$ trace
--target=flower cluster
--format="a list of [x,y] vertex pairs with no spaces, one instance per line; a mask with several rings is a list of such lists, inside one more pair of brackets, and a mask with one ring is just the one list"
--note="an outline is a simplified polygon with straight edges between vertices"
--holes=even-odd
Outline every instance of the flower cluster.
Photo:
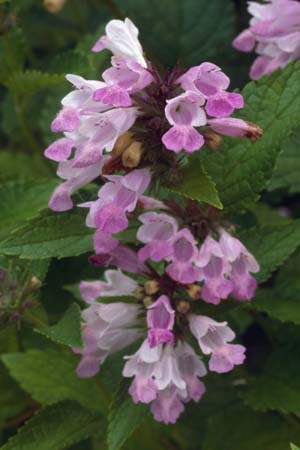
[[270,73],[277,68],[283,68],[291,61],[300,58],[300,3],[296,0],[265,0],[264,4],[253,1],[248,2],[248,11],[253,16],[250,22],[250,27],[237,36],[233,43],[235,48],[245,52],[249,52],[255,49],[258,55],[250,71],[250,77],[255,80],[260,78],[262,75]]
[[[181,203],[169,198],[158,200],[149,196],[149,190],[159,182],[176,176],[182,160],[181,150],[189,153],[199,150],[212,138],[220,134],[257,140],[263,133],[258,126],[230,116],[234,110],[244,107],[241,94],[228,92],[229,79],[216,65],[206,62],[183,73],[176,67],[162,78],[153,65],[145,59],[138,37],[138,30],[128,18],[124,21],[114,20],[106,26],[106,35],[101,37],[92,49],[96,52],[108,49],[114,54],[110,66],[102,75],[103,81],[86,80],[76,75],[66,76],[75,89],[62,100],[63,107],[52,123],[52,131],[65,133],[45,150],[45,156],[59,163],[57,175],[65,180],[53,193],[48,206],[55,211],[65,211],[73,207],[72,195],[76,190],[92,181],[101,184],[97,199],[77,205],[88,209],[86,225],[95,229],[94,242],[95,255],[89,261],[98,266],[115,266],[105,272],[106,281],[85,281],[80,284],[81,295],[89,305],[82,313],[83,349],[73,349],[82,356],[76,372],[81,377],[95,376],[106,358],[142,338],[142,345],[125,363],[123,377],[133,378],[129,391],[134,402],[149,403],[155,420],[174,424],[189,400],[199,401],[206,390],[201,379],[207,372],[205,364],[186,338],[194,336],[204,357],[209,357],[208,370],[220,373],[227,372],[244,361],[245,347],[231,343],[236,336],[225,322],[218,322],[196,311],[207,303],[217,304],[231,296],[238,300],[251,300],[257,283],[251,274],[259,270],[256,260],[232,233],[231,225],[216,210],[187,199]],[[132,218],[138,223],[135,246],[124,245],[119,233],[127,229]],[[114,302],[114,296],[130,296],[130,302]]]

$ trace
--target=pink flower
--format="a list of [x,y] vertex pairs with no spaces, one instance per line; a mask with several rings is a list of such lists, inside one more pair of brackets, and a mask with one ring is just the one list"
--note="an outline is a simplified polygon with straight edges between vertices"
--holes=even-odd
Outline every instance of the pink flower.
[[149,212],[141,215],[139,219],[143,224],[139,229],[137,235],[138,240],[146,244],[139,252],[139,258],[143,261],[150,258],[154,261],[160,261],[168,257],[172,252],[171,240],[176,234],[178,226],[176,219],[169,215],[163,213],[159,214],[154,212]]
[[179,81],[183,89],[187,90],[191,90],[199,93],[207,97],[217,94],[218,92],[225,91],[228,87],[230,83],[229,79],[222,71],[219,67],[211,63],[206,62],[191,68],[183,75],[181,77]]
[[80,122],[80,118],[79,111],[77,108],[71,108],[73,107],[66,108],[66,107],[61,110],[53,121],[51,125],[51,130],[54,132],[71,132],[75,130],[79,127]]
[[82,355],[82,358],[77,368],[77,373],[79,377],[86,378],[94,376],[100,369],[100,365],[103,363],[107,356],[126,347],[139,338],[141,334],[139,330],[135,328],[138,324],[139,307],[136,305],[117,302],[109,304],[93,303],[86,309],[82,312],[83,324],[83,335],[84,349],[74,348],[74,352]]
[[134,210],[140,197],[144,193],[150,182],[150,173],[148,169],[137,169],[124,176],[114,175],[105,177],[108,181],[100,190],[98,195],[99,199],[84,206],[91,208],[87,218],[87,226],[95,227],[108,234],[117,233],[127,228],[128,224],[126,213]]
[[106,281],[81,281],[80,286],[80,292],[82,297],[86,302],[90,303],[101,297],[120,296],[124,295],[125,296],[134,294],[134,292],[138,285],[136,281],[125,275],[119,270],[107,270],[104,274]]
[[227,372],[233,369],[234,365],[242,364],[245,358],[244,354],[245,348],[239,345],[227,344],[235,338],[234,332],[228,327],[226,322],[219,323],[208,317],[193,315],[189,315],[189,321],[190,329],[192,333],[196,338],[201,349],[204,354],[211,354],[209,365],[210,370],[220,373]]
[[204,285],[201,291],[202,298],[207,302],[215,304],[219,304],[221,299],[226,299],[232,290],[233,288],[233,283],[227,278],[231,268],[225,257],[220,244],[210,236],[207,236],[200,249],[196,264],[197,266],[201,268],[199,279],[204,281]]
[[205,102],[204,96],[191,91],[188,91],[170,100],[167,100],[167,105],[165,109],[166,118],[172,126],[162,137],[162,141],[168,150],[172,150],[177,153],[182,150],[186,150],[188,152],[193,152],[200,149],[204,144],[204,137],[193,127],[206,125],[206,116],[205,112],[201,107]]
[[47,158],[58,162],[67,160],[70,157],[72,149],[74,145],[74,142],[70,139],[64,138],[60,138],[52,143],[50,146],[48,146],[44,153],[44,154]]
[[58,212],[70,210],[73,206],[71,196],[76,190],[92,181],[99,176],[99,174],[105,161],[105,157],[103,160],[89,167],[83,168],[73,168],[73,160],[61,161],[58,166],[57,175],[66,180],[66,181],[58,186],[54,191],[49,202],[49,208]]
[[147,318],[147,322],[149,330],[148,333],[148,341],[151,348],[163,343],[174,343],[174,336],[172,332],[175,316],[175,312],[172,307],[169,299],[166,295],[162,295],[150,306],[148,307]]
[[92,49],[95,53],[101,51],[105,48],[109,49],[115,56],[125,56],[138,63],[143,67],[147,67],[147,64],[144,58],[142,48],[138,38],[138,30],[130,19],[126,18],[124,21],[118,20],[111,20],[107,25],[105,31],[106,31],[106,35],[100,37]]
[[250,22],[250,27],[237,36],[233,42],[233,46],[238,50],[246,52],[252,51],[255,47],[258,56],[250,70],[250,75],[252,79],[259,79],[262,75],[270,73],[278,67],[284,68],[287,63],[300,57],[300,6],[299,2],[292,0],[269,0],[264,5],[253,1],[248,3],[248,11],[253,16]]
[[174,280],[184,284],[188,284],[199,280],[199,269],[194,265],[196,261],[197,255],[198,253],[195,240],[191,233],[188,229],[183,229],[176,233],[171,243],[172,247],[172,251],[170,256],[171,264],[168,265],[166,271],[170,277]]
[[233,237],[224,230],[221,230],[220,246],[227,260],[231,265],[231,271],[230,276],[233,286],[231,294],[238,300],[249,300],[254,296],[257,284],[255,279],[249,273],[257,273],[259,270],[259,265],[254,257],[239,240]]
[[216,132],[227,136],[238,137],[242,137],[247,138],[254,142],[261,137],[263,133],[262,129],[258,126],[249,122],[242,120],[242,119],[226,117],[227,118],[211,119],[208,120],[208,125]]
[[184,342],[179,342],[175,350],[177,355],[178,359],[179,368],[181,372],[187,388],[188,397],[184,399],[185,402],[191,400],[198,402],[202,397],[205,392],[205,387],[203,383],[198,379],[206,375],[207,371],[203,362],[190,345]]

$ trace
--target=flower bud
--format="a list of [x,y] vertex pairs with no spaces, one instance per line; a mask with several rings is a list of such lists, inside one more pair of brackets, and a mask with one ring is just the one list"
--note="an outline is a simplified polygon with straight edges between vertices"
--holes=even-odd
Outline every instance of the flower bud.
[[247,121],[248,128],[246,134],[246,136],[250,141],[255,142],[263,136],[263,132],[262,128],[255,124],[251,122]]
[[137,142],[134,142],[123,152],[122,157],[122,162],[124,166],[130,168],[134,168],[138,166],[141,160],[141,159],[143,152],[142,144],[141,143],[136,141]]
[[66,2],[66,0],[44,0],[44,6],[47,11],[51,13],[56,13],[60,11],[64,6]]
[[194,300],[196,300],[200,298],[201,288],[200,286],[196,284],[193,284],[188,287],[187,292],[190,298]]
[[143,299],[144,306],[147,308],[153,303],[152,298],[151,296],[145,296]]
[[36,276],[33,276],[29,281],[28,286],[28,290],[31,292],[39,289],[40,288],[42,283],[41,282]]
[[121,156],[121,155],[129,146],[131,144],[134,142],[132,133],[128,131],[118,138],[110,155],[115,158]]
[[135,297],[139,300],[142,300],[144,296],[145,292],[143,287],[139,286],[135,289],[134,295],[135,293]]
[[180,299],[176,306],[177,313],[178,312],[182,314],[187,314],[190,310],[190,303],[187,301],[182,299],[181,301]]
[[221,146],[223,142],[223,138],[218,134],[210,130],[207,130],[201,133],[203,134],[205,140],[205,144],[209,149],[213,151],[217,151],[220,146]]
[[150,280],[145,283],[144,288],[147,295],[151,295],[156,294],[159,290],[159,282],[156,280]]

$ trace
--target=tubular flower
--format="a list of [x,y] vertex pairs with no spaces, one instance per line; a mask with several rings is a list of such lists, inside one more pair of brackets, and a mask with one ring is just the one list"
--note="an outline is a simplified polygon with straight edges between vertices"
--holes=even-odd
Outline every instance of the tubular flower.
[[233,43],[234,47],[239,50],[245,52],[250,52],[255,49],[258,56],[255,60],[250,70],[250,77],[255,80],[259,79],[263,75],[268,74],[280,67],[285,67],[290,61],[299,59],[300,55],[300,5],[298,1],[294,0],[267,0],[262,4],[252,1],[248,2],[248,11],[252,15],[249,28],[245,30],[234,39]]

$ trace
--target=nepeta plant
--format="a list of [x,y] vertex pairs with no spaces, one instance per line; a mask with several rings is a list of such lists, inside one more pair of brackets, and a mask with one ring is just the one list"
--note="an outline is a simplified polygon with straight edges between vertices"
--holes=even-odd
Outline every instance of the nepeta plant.
[[101,0],[0,1],[0,145],[0,450],[286,450],[300,443],[299,351],[300,335],[300,227],[299,223],[300,123],[300,2],[296,0],[263,0],[248,2],[237,0]]
[[[245,360],[245,347],[232,343],[235,335],[225,322],[220,323],[207,316],[194,314],[193,300],[197,299],[217,305],[230,295],[238,301],[252,300],[257,283],[251,274],[259,272],[259,266],[254,257],[238,239],[232,236],[231,224],[213,208],[206,208],[191,200],[186,200],[184,205],[167,198],[159,200],[144,195],[160,179],[167,181],[171,171],[176,175],[184,159],[181,152],[190,153],[198,151],[205,145],[205,138],[215,132],[230,136],[247,138],[255,142],[262,134],[262,130],[256,125],[243,120],[230,117],[235,109],[243,109],[244,102],[241,94],[228,92],[229,78],[214,64],[206,62],[194,67],[183,73],[176,67],[161,77],[157,69],[145,59],[135,26],[128,18],[123,21],[113,20],[106,27],[106,34],[97,41],[93,48],[94,53],[107,49],[113,52],[112,65],[101,75],[104,81],[86,80],[76,75],[66,75],[76,89],[62,99],[63,108],[52,122],[51,130],[65,134],[45,150],[46,157],[59,162],[58,175],[65,180],[54,192],[48,206],[55,211],[66,211],[73,207],[71,196],[75,190],[96,179],[101,175],[104,182],[98,193],[98,198],[77,206],[89,208],[86,225],[95,229],[93,263],[99,265],[114,265],[119,270],[106,272],[108,282],[82,282],[81,288],[82,297],[91,305],[82,312],[84,349],[73,349],[83,357],[76,371],[81,378],[94,376],[107,356],[122,349],[143,336],[148,326],[148,335],[137,352],[128,359],[123,371],[124,377],[135,377],[129,390],[134,402],[150,403],[155,420],[174,424],[184,408],[182,404],[191,400],[199,401],[205,391],[204,384],[198,379],[206,374],[205,364],[186,341],[190,333],[196,338],[203,354],[210,355],[209,370],[221,373],[228,372]],[[141,224],[136,233],[137,245],[134,250],[122,244],[116,235],[128,228],[130,220],[137,218]],[[101,304],[101,296],[130,295],[135,296],[136,305],[121,303]],[[139,283],[126,276],[120,269],[140,276]],[[152,263],[163,263],[159,271]],[[148,211],[139,214],[140,208]]]

